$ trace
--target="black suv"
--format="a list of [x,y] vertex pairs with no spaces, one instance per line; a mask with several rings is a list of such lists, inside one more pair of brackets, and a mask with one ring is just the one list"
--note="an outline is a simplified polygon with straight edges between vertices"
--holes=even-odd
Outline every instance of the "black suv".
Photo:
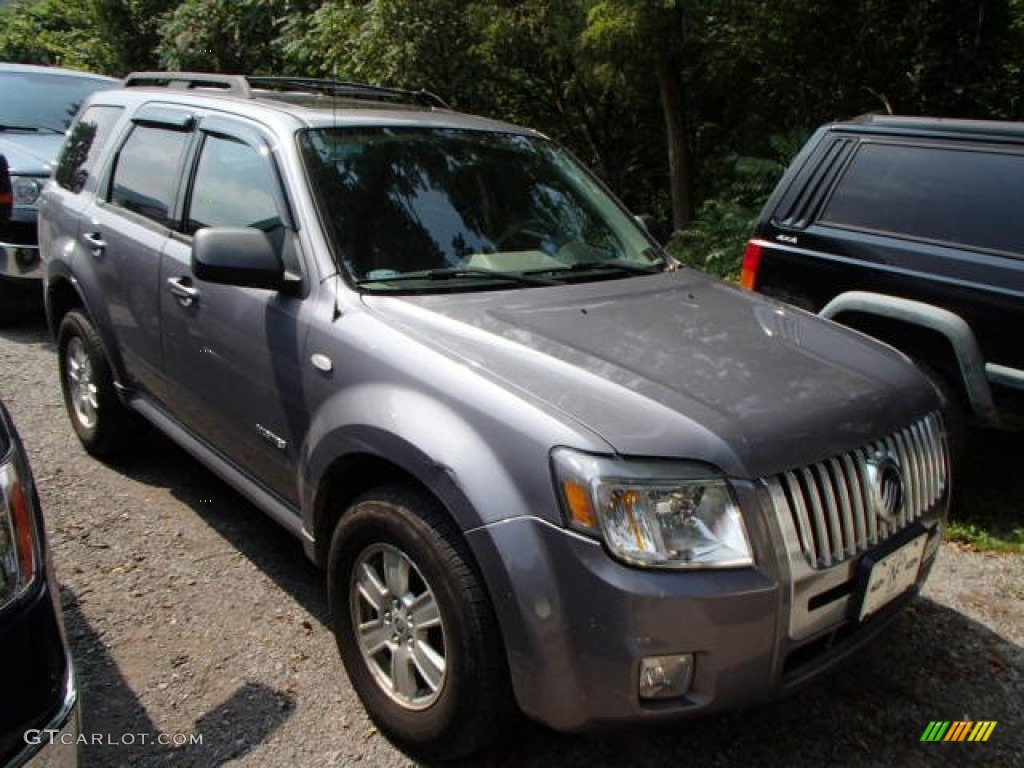
[[1024,349],[1013,333],[1024,325],[1024,220],[1019,209],[1024,193],[1024,124],[943,119],[871,116],[821,127],[794,161],[763,210],[744,255],[742,284],[856,328],[899,348],[917,362],[947,397],[947,422],[955,427],[966,414],[982,426],[1024,427]]

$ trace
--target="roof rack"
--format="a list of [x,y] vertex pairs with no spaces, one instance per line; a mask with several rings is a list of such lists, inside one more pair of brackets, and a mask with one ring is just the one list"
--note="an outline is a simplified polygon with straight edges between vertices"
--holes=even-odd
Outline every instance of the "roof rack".
[[448,109],[449,105],[439,96],[427,90],[406,90],[338,80],[294,77],[249,76],[225,74],[182,72],[135,72],[125,77],[124,87],[164,87],[182,90],[190,90],[199,88],[217,90],[231,95],[249,99],[268,95],[264,93],[254,93],[254,89],[265,91],[315,93],[339,97],[413,104],[434,108]]

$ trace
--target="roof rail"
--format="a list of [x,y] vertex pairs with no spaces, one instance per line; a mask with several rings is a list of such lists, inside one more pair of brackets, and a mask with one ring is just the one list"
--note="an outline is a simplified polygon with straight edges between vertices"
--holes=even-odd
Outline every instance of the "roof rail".
[[250,76],[246,78],[251,87],[270,90],[297,91],[360,99],[394,101],[448,109],[449,105],[439,96],[428,90],[409,90],[385,87],[341,80],[295,77]]
[[257,96],[253,89],[272,91],[313,93],[339,97],[413,104],[434,108],[449,109],[449,105],[439,96],[428,90],[410,90],[391,88],[338,80],[296,77],[251,76],[224,74],[181,72],[138,72],[127,75],[124,82],[125,87],[137,87],[152,86],[186,90],[201,88],[215,89],[242,98],[253,98]]
[[245,76],[225,74],[185,72],[133,72],[124,79],[124,87],[135,87],[154,86],[185,90],[200,88],[216,89],[245,98],[251,98],[251,90]]

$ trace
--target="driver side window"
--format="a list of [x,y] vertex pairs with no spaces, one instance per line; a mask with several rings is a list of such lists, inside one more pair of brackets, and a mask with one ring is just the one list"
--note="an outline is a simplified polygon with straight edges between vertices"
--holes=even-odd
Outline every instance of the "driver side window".
[[269,159],[254,148],[236,140],[214,135],[207,135],[204,140],[189,202],[186,231],[189,235],[205,227],[254,227],[266,232],[280,252],[282,223],[273,191],[278,183]]

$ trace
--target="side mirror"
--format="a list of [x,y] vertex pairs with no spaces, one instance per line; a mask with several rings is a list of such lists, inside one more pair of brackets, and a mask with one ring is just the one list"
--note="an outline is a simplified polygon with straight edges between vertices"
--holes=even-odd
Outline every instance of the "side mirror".
[[276,253],[264,232],[253,228],[203,228],[194,234],[192,253],[192,271],[196,278],[209,282],[273,290],[279,290],[285,286],[284,268],[280,256]]
[[4,155],[0,154],[0,221],[4,221],[9,220],[12,214],[13,200],[13,195],[8,164]]

